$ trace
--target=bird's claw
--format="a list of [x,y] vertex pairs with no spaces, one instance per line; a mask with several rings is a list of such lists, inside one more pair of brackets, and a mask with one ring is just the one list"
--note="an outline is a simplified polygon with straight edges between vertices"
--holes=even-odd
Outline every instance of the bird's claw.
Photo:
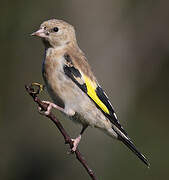
[[43,115],[47,115],[44,113],[47,111],[43,110],[40,106],[38,106],[38,110],[39,114]]
[[38,109],[38,112],[42,115],[49,115],[53,106],[54,106],[53,103],[52,103],[48,101],[41,101],[44,103],[48,105],[47,108],[46,112],[45,110],[43,110],[39,105]]
[[80,134],[77,138],[73,139],[72,138],[73,144],[73,146],[71,150],[71,153],[74,153],[76,150],[81,139],[81,135]]

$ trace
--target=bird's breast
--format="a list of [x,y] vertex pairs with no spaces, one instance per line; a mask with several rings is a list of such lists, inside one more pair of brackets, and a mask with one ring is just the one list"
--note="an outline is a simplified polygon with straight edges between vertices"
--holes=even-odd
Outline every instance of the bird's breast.
[[80,121],[84,121],[92,126],[101,127],[110,126],[110,123],[107,122],[104,115],[103,114],[95,105],[85,93],[67,76],[64,71],[65,60],[63,56],[57,56],[57,59],[56,57],[46,56],[45,60],[44,65],[43,77],[48,91],[55,104],[60,105],[58,102],[62,102],[66,111],[70,109],[79,114],[84,118]]
[[79,90],[77,92],[78,87],[65,75],[63,68],[65,61],[64,57],[62,56],[53,57],[49,56],[46,56],[43,66],[43,77],[49,93],[54,102],[57,103],[59,97],[64,103],[64,104],[70,102],[68,101],[72,101],[76,96],[77,98]]

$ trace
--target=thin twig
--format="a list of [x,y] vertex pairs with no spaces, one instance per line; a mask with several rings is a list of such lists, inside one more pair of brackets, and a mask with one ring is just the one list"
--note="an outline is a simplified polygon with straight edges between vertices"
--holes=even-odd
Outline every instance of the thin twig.
[[[48,114],[50,115],[44,115],[47,117],[55,124],[63,136],[65,141],[65,144],[69,144],[70,148],[74,147],[73,146],[73,142],[70,137],[65,130],[62,125],[53,114],[53,113]],[[33,86],[29,86],[25,85],[26,90],[33,99],[38,105],[42,110],[46,111],[48,106],[47,104],[42,102],[37,96],[38,93],[39,95],[39,91],[35,92],[35,90],[31,87]],[[91,178],[93,180],[97,180],[97,179],[93,171],[89,167],[86,161],[78,149],[78,147],[75,152],[76,157],[78,160],[82,165],[85,169]]]

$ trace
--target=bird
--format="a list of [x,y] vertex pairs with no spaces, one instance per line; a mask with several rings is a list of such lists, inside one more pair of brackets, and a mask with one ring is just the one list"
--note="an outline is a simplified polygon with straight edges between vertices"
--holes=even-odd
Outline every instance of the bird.
[[149,167],[149,162],[143,154],[139,152],[125,130],[120,123],[115,112],[113,107],[110,102],[108,97],[97,80],[93,72],[83,51],[79,47],[76,38],[75,28],[70,24],[65,21],[57,19],[52,19],[44,21],[41,25],[39,29],[30,35],[40,37],[45,47],[45,52],[44,59],[42,65],[42,75],[48,92],[53,102],[47,101],[42,101],[48,104],[47,112],[46,110],[45,114],[48,115],[53,107],[68,116],[72,121],[82,124],[82,129],[78,137],[73,140],[73,145],[72,152],[76,151],[78,145],[81,139],[82,135],[87,128],[89,126],[97,128],[101,130],[106,134],[111,137],[118,140],[124,144],[144,163]]

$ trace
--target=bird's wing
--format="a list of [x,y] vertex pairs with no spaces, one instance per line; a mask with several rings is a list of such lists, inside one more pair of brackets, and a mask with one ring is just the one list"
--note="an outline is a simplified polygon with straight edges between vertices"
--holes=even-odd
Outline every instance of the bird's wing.
[[137,155],[139,159],[140,159],[148,166],[149,166],[149,162],[148,161],[136,148],[121,125],[120,124],[115,113],[111,104],[107,96],[101,87],[96,81],[92,81],[87,75],[80,71],[80,69],[75,66],[69,55],[66,55],[65,58],[66,62],[63,68],[64,69],[64,73],[84,92],[95,104],[97,108],[99,108],[106,117],[110,120],[113,125],[112,124],[112,129],[117,133],[118,137],[118,139],[124,143],[129,149]]
[[126,136],[128,137],[127,133],[125,131],[122,127],[119,122],[112,106],[107,96],[100,85],[95,81],[92,81],[87,75],[80,71],[80,69],[75,66],[71,58],[67,53],[64,57],[66,61],[65,62],[64,68],[64,72],[80,89],[95,103],[96,107],[100,109],[103,113],[112,123],[114,125]]

